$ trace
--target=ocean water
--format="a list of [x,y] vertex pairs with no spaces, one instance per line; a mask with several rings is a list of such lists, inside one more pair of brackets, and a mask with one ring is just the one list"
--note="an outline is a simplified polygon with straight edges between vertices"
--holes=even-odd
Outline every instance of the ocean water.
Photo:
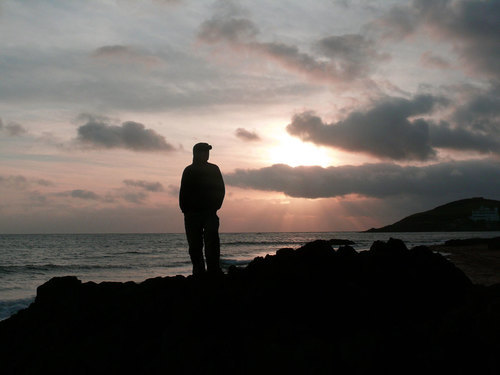
[[[34,299],[37,287],[53,277],[71,275],[76,276],[84,282],[89,281],[99,282],[106,281],[140,281],[159,276],[190,275],[191,267],[185,234],[41,234],[25,235],[0,235],[0,320],[5,319],[17,311],[28,306]],[[354,248],[358,251],[368,250],[375,240],[387,240],[391,237],[402,239],[409,247],[442,243],[449,239],[455,239],[479,237],[487,238],[500,236],[500,232],[450,232],[428,233],[381,233],[331,232],[309,233],[221,233],[221,266],[226,270],[232,265],[244,266],[256,257],[274,253],[279,249],[285,247],[297,248],[308,242],[320,239],[348,239],[355,242]]]

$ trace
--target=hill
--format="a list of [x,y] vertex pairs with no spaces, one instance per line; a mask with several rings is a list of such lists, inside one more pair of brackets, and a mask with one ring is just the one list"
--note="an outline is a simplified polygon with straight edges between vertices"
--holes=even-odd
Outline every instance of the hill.
[[435,208],[431,210],[414,214],[403,219],[393,224],[379,228],[372,228],[366,232],[429,232],[452,231],[500,231],[500,225],[499,217],[500,207],[500,201],[487,199],[480,197],[455,201]]

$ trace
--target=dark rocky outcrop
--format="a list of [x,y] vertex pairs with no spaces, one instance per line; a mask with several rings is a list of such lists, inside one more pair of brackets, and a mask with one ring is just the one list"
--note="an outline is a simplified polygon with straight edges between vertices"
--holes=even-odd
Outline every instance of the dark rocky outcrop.
[[351,246],[341,246],[336,252],[327,241],[315,241],[297,249],[282,249],[271,255],[256,258],[245,268],[232,267],[226,275],[191,277],[180,276],[150,279],[140,283],[83,283],[74,277],[55,278],[38,288],[36,300],[29,308],[0,323],[0,363],[4,374],[160,374],[254,374],[258,373],[297,374],[347,373],[354,374],[393,373],[415,374],[428,373],[498,373],[500,342],[500,285],[486,287],[474,286],[463,273],[443,257],[424,246],[408,250],[402,241],[392,239],[387,242],[376,242],[369,251],[357,253]]

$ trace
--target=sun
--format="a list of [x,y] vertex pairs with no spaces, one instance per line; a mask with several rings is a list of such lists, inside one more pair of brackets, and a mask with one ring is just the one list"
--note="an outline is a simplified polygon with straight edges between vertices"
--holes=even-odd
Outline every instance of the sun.
[[268,158],[270,163],[275,164],[286,164],[293,167],[300,166],[319,166],[326,167],[332,164],[332,161],[326,149],[315,146],[309,143],[305,143],[297,139],[287,135],[286,135],[279,138],[276,145],[269,148],[269,154]]

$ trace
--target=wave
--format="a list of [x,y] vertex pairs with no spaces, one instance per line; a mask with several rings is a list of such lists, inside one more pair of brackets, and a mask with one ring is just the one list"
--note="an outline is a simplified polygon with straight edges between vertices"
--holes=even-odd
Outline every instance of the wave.
[[47,272],[59,270],[64,271],[62,270],[72,271],[76,270],[111,269],[132,269],[137,267],[133,265],[126,265],[122,264],[114,265],[105,265],[99,264],[85,265],[71,264],[67,265],[49,264],[38,265],[28,264],[29,265],[15,266],[0,266],[0,274],[6,274],[42,272]]
[[220,262],[223,267],[228,267],[232,265],[239,266],[250,264],[251,260],[243,260],[225,259],[220,259]]
[[33,297],[9,300],[0,301],[0,321],[6,319],[18,311],[22,309],[26,308],[33,302],[35,297]]
[[169,268],[190,265],[190,260],[173,260],[167,263],[163,262],[154,263],[139,263],[117,264],[91,264],[85,265],[71,264],[65,265],[48,263],[48,264],[37,265],[33,264],[10,266],[0,266],[0,275],[16,274],[51,273],[60,271],[64,272],[85,271],[90,271],[94,270],[98,271],[109,270],[130,270],[158,268]]
[[281,246],[292,245],[294,246],[306,244],[305,243],[304,241],[295,241],[297,242],[291,241],[230,241],[228,242],[221,242],[221,245],[231,245],[235,246],[254,245],[262,245]]

